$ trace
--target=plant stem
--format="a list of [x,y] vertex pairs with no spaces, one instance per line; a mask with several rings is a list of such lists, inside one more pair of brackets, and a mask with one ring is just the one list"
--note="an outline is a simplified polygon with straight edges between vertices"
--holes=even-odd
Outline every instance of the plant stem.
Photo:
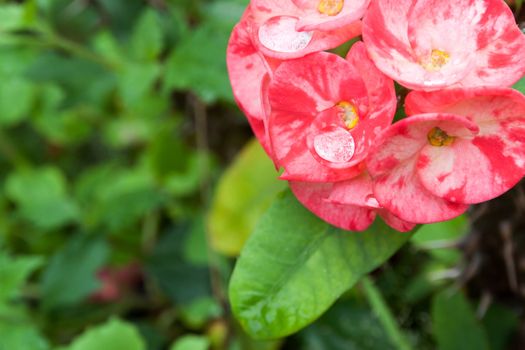
[[60,36],[52,32],[46,31],[39,33],[42,35],[38,37],[9,33],[3,33],[3,35],[17,41],[19,43],[27,45],[38,45],[46,47],[61,49],[77,57],[82,58],[100,65],[109,70],[113,71],[118,69],[118,66],[114,63],[76,43]]
[[375,314],[381,323],[391,341],[398,350],[412,350],[412,347],[399,327],[380,291],[368,276],[365,276],[361,281],[366,297]]
[[117,68],[114,63],[100,56],[80,45],[74,42],[57,35],[54,33],[49,33],[47,39],[50,45],[51,45],[64,50],[78,57],[91,61],[100,65],[110,70],[114,70]]

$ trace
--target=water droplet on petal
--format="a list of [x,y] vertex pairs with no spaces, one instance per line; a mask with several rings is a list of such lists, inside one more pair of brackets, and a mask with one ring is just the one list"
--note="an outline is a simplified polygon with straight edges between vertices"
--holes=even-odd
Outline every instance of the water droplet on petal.
[[365,203],[368,207],[373,208],[380,208],[379,202],[377,200],[373,195],[368,195],[365,200]]
[[258,32],[259,40],[265,47],[271,50],[280,52],[291,53],[303,50],[308,46],[311,41],[313,36],[313,32],[300,32],[296,31],[297,18],[289,16],[278,16],[269,19],[260,27]]
[[338,128],[326,130],[314,137],[313,144],[316,153],[324,160],[334,163],[344,163],[348,162],[353,158],[355,150],[355,142],[350,132],[342,128],[336,127]]

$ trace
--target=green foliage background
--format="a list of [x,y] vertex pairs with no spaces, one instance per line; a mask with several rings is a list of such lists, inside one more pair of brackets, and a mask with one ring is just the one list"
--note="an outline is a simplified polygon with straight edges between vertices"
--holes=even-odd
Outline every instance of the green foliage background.
[[[436,276],[459,263],[458,251],[429,249],[434,242],[456,239],[465,233],[465,220],[423,228],[393,261],[374,274],[375,284],[368,280],[343,296],[320,320],[291,338],[263,342],[253,341],[233,318],[228,303],[228,284],[235,259],[259,218],[286,184],[277,180],[275,170],[258,145],[252,141],[249,127],[234,103],[226,71],[225,52],[229,33],[245,8],[247,0],[28,0],[0,2],[0,350],[85,350],[316,349],[389,349],[393,348],[442,349],[504,349],[518,321],[503,306],[489,312],[491,319],[481,321],[474,316],[472,303],[455,290],[446,289],[452,283]],[[506,320],[496,331],[487,325],[493,319]],[[442,317],[458,313],[451,325]],[[473,342],[461,346],[465,333]],[[308,216],[304,222],[325,225]],[[256,270],[238,272],[252,277]],[[307,286],[307,275],[300,282]]]

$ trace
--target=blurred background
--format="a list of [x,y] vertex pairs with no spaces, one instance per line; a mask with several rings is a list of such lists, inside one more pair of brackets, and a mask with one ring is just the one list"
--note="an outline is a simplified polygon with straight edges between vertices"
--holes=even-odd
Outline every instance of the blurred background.
[[[233,318],[228,308],[227,287],[235,259],[260,215],[286,184],[277,180],[275,170],[253,138],[249,126],[233,100],[226,71],[225,54],[229,34],[249,1],[245,0],[22,0],[0,2],[0,350],[164,350],[172,350],[395,349],[388,335],[391,330],[378,320],[378,313],[390,312],[415,349],[525,349],[523,311],[525,290],[524,229],[525,205],[524,185],[452,222],[426,226],[390,262],[373,274],[374,286],[353,288],[318,322],[288,339],[257,343],[244,334]],[[523,79],[517,87],[525,91]],[[518,14],[519,1],[512,6]]]

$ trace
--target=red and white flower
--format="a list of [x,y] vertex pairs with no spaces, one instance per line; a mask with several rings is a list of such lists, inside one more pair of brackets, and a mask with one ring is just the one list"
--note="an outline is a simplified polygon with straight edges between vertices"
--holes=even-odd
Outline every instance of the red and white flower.
[[349,179],[358,175],[363,171],[360,164],[366,157],[377,135],[390,125],[393,119],[397,102],[392,81],[379,72],[368,58],[363,43],[356,43],[352,48],[346,60],[334,54],[326,53],[316,53],[297,60],[283,62],[275,71],[268,90],[268,98],[271,111],[268,128],[276,162],[286,170],[281,178],[288,180],[316,182],[335,182]]
[[374,180],[374,194],[380,205],[402,219],[410,222],[427,223],[451,219],[465,211],[469,204],[479,203],[497,197],[514,186],[525,174],[525,96],[514,90],[505,88],[479,88],[471,89],[449,90],[431,93],[413,92],[407,97],[407,112],[414,115],[394,124],[383,136],[383,142],[374,150],[368,160],[368,169]]
[[363,37],[370,56],[381,71],[408,88],[427,91],[450,87],[477,87],[481,86],[508,87],[525,75],[525,36],[520,30],[509,7],[501,0],[374,0],[371,5],[363,21]]
[[[409,231],[417,224],[448,220],[464,212],[470,205],[497,197],[515,185],[525,174],[525,96],[507,87],[525,74],[525,35],[519,30],[509,8],[500,0],[252,0],[240,23],[234,28],[227,52],[228,68],[235,98],[247,117],[256,135],[277,166],[284,168],[281,178],[288,181],[298,200],[319,217],[333,225],[347,230],[362,231],[369,227],[378,215],[397,231]],[[414,91],[405,100],[408,117],[391,126],[397,103],[392,78]],[[346,58],[322,51],[333,48],[360,34],[362,15],[364,42],[354,43]]]

